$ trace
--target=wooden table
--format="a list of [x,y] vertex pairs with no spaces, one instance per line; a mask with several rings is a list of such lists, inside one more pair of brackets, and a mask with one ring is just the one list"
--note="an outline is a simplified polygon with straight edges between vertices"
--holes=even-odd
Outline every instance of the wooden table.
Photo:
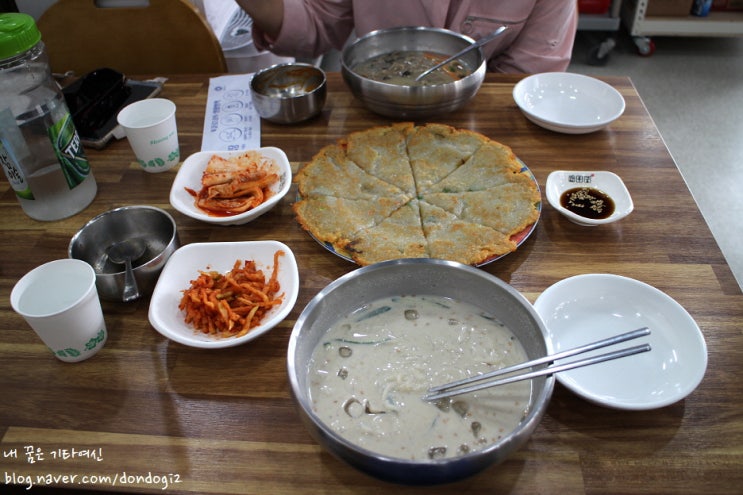
[[[131,204],[152,204],[172,211],[167,198],[174,173],[148,174],[138,168],[126,140],[113,143],[105,150],[87,152],[100,188],[93,205],[72,218],[48,224],[25,217],[5,181],[0,198],[3,243],[0,249],[0,439],[0,484],[17,483],[20,492],[30,476],[34,484],[46,482],[65,488],[152,492],[185,493],[313,494],[374,493],[388,489],[403,493],[740,493],[743,482],[743,296],[632,82],[623,76],[606,79],[626,97],[627,112],[606,130],[586,135],[563,135],[544,130],[525,120],[510,95],[518,76],[490,75],[476,97],[463,109],[437,120],[457,127],[474,129],[508,145],[530,167],[542,188],[549,172],[556,169],[608,169],[622,176],[633,196],[636,210],[622,222],[598,228],[583,228],[570,223],[545,203],[537,230],[518,251],[482,268],[513,285],[532,301],[553,282],[576,274],[606,272],[637,278],[669,294],[688,310],[703,330],[709,349],[709,367],[700,387],[684,400],[665,408],[643,412],[618,411],[591,405],[558,384],[546,415],[528,444],[504,463],[454,485],[422,488],[390,485],[364,475],[323,451],[303,428],[291,400],[286,375],[286,346],[294,321],[311,298],[328,283],[356,267],[319,247],[295,222],[291,212],[292,192],[270,213],[243,227],[209,226],[174,212],[183,245],[191,242],[276,239],[287,243],[298,257],[301,281],[298,303],[287,319],[271,332],[246,345],[222,350],[198,350],[167,341],[147,323],[148,298],[129,304],[103,303],[110,339],[99,355],[79,364],[57,362],[9,305],[11,287],[25,272],[46,261],[65,257],[70,236],[88,219],[110,208]],[[324,146],[353,131],[389,122],[365,110],[346,89],[338,74],[329,74],[329,97],[322,116],[301,125],[279,126],[262,122],[262,145],[281,147],[296,167]],[[200,150],[208,82],[207,76],[171,77],[162,95],[175,101],[183,156]]]

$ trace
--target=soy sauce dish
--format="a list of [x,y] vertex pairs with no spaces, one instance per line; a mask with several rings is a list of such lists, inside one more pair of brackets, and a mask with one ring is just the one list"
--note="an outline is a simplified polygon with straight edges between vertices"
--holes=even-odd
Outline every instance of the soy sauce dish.
[[545,193],[548,201],[551,206],[573,223],[584,226],[596,226],[615,222],[629,215],[633,211],[634,206],[630,193],[621,178],[612,172],[604,171],[554,171],[547,177]]

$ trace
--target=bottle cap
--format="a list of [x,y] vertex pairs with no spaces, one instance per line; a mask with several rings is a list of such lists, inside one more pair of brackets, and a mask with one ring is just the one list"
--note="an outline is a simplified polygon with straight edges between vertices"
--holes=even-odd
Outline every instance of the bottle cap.
[[24,52],[36,45],[41,39],[41,34],[37,27],[33,18],[29,15],[21,13],[4,13],[0,15],[0,59],[6,59]]

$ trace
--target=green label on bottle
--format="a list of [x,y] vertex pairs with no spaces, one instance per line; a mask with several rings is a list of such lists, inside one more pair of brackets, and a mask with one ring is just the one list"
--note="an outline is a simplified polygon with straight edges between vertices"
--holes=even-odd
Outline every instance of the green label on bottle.
[[70,114],[68,112],[64,117],[51,126],[48,131],[53,146],[70,189],[74,188],[85,180],[90,172],[90,165],[85,155],[80,138],[77,132]]

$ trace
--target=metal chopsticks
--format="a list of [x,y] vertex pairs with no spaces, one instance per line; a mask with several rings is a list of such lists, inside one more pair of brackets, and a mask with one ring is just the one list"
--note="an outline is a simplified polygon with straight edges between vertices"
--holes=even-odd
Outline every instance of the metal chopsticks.
[[538,365],[548,363],[594,350],[614,345],[651,334],[649,327],[643,327],[638,329],[554,354],[490,372],[441,385],[429,388],[429,393],[422,398],[427,401],[432,401],[496,386],[546,375],[616,359],[644,352],[651,351],[649,343],[619,350],[559,365],[551,365],[543,369],[490,381],[485,381]]

